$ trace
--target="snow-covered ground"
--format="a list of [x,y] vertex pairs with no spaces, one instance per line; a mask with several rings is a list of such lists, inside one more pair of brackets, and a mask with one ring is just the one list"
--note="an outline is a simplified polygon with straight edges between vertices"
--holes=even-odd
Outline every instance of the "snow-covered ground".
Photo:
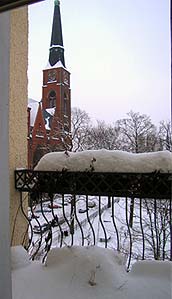
[[[63,203],[61,195],[56,195],[53,201],[54,206],[59,207],[53,209],[54,215],[52,213],[52,209],[49,208],[50,202],[48,201],[43,203],[42,210],[39,203],[34,209],[34,215],[39,218],[32,218],[31,222],[33,229],[32,245],[29,251],[31,256],[36,250],[41,237],[40,232],[39,222],[43,230],[47,222],[51,223],[55,215],[58,216],[58,220],[61,221],[60,228],[57,226],[52,229],[52,242],[51,247],[60,247],[61,237],[63,238],[62,242],[62,246],[71,244],[71,240],[70,229],[69,225],[71,221],[71,205],[72,195],[66,195]],[[101,227],[98,214],[99,214],[99,202],[98,197],[94,197],[92,196],[88,198],[88,216],[86,210],[86,200],[85,196],[77,196],[75,199],[75,212],[73,215],[74,223],[74,227],[73,244],[81,246],[83,237],[82,235],[80,226],[82,226],[82,230],[84,235],[84,245],[88,245],[93,244],[93,233],[90,226],[89,219],[91,223],[95,233],[95,244],[99,243],[101,247],[105,245],[103,241],[102,245],[99,241],[100,238],[105,238],[104,234]],[[107,197],[101,197],[101,205],[100,209],[102,214],[103,219],[108,217],[103,212],[106,211],[108,204]],[[43,234],[42,244],[38,255],[38,259],[42,251],[43,255],[45,254],[44,249],[46,245],[45,240],[48,230],[46,230]],[[65,235],[61,236],[61,231],[67,231],[69,236]],[[111,219],[110,210],[108,214],[109,222]],[[31,218],[32,214],[30,210],[29,214],[29,218]],[[114,243],[112,248],[116,247],[116,243]],[[31,232],[29,228],[29,234],[31,237]],[[68,225],[66,219],[67,219],[69,223]],[[114,235],[114,232],[111,234]]]
[[[159,245],[160,259],[164,258],[168,259],[170,255],[170,234],[167,214],[165,220],[163,220],[163,227],[165,231],[166,240],[164,240],[164,232],[161,228],[162,224],[162,215],[159,215],[156,211],[156,228],[154,218],[151,223],[145,206],[142,207],[142,229],[140,223],[140,209],[139,200],[135,201],[133,219],[133,226],[130,230],[131,236],[131,241],[127,225],[126,212],[127,207],[127,217],[129,220],[130,210],[130,201],[123,198],[115,198],[109,209],[108,206],[108,197],[87,197],[88,205],[93,204],[93,207],[88,209],[88,215],[86,212],[86,196],[77,196],[75,199],[75,212],[72,218],[74,221],[74,234],[72,239],[69,225],[71,221],[71,202],[72,196],[68,195],[64,197],[64,211],[62,207],[62,197],[57,195],[53,202],[58,208],[54,209],[54,213],[62,223],[58,226],[52,228],[52,239],[51,248],[55,247],[75,245],[79,246],[83,245],[83,240],[85,246],[92,245],[96,245],[100,247],[105,247],[105,239],[107,239],[107,247],[111,249],[118,249],[117,238],[117,233],[118,231],[119,245],[119,249],[129,260],[129,256],[130,250],[132,250],[131,259],[131,264],[137,260],[141,260],[143,251],[143,232],[144,234],[144,246],[145,258],[154,259],[154,246],[156,252],[156,229],[162,242]],[[45,202],[42,207],[46,212],[43,218],[43,214],[38,204],[33,212],[39,219],[31,219],[34,232],[36,227],[39,231],[38,220],[44,230],[43,224],[45,224],[52,221],[53,217],[52,210],[48,206],[51,202]],[[33,235],[32,243],[29,252],[32,256],[37,249],[41,236],[38,232]],[[41,259],[45,254],[46,243],[45,241],[48,234],[48,229],[43,233],[42,244],[38,254],[36,257]],[[68,220],[68,225],[65,220],[64,215]],[[151,232],[151,227],[154,231],[153,236]],[[68,232],[67,235],[60,233],[62,232]],[[126,264],[127,268],[129,265],[128,260]],[[161,211],[165,211],[163,205]],[[100,215],[99,206],[100,205],[101,214]],[[80,213],[81,209],[85,213]],[[155,210],[151,210],[152,215]],[[132,248],[130,247],[132,241]],[[116,226],[115,230],[114,222]]]
[[28,256],[23,247],[12,247],[12,283],[13,299],[71,299],[139,299],[172,299],[172,262],[144,261],[135,263],[130,272],[126,272],[123,265],[125,262],[120,254],[110,249],[106,249],[92,246],[88,247],[64,247],[60,249],[53,249],[49,252],[47,260],[45,265],[38,261],[30,261]]

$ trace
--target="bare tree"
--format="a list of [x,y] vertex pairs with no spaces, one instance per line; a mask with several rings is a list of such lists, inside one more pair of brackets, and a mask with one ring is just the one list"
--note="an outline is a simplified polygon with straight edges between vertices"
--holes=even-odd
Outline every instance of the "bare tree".
[[159,135],[159,140],[161,147],[162,150],[167,150],[172,151],[172,125],[170,121],[162,121],[160,122]]
[[[118,127],[120,132],[120,136],[118,141],[120,148],[120,149],[137,153],[150,151],[154,151],[156,147],[157,141],[157,137],[156,128],[152,123],[150,117],[144,114],[142,115],[137,112],[137,113],[130,111],[131,112],[127,113],[128,117],[124,119],[119,120],[116,122],[116,126]],[[129,224],[131,228],[133,225],[133,220],[134,202],[134,198],[131,199],[130,208],[130,213]]]
[[86,142],[87,149],[93,149],[95,150],[103,148],[110,150],[118,149],[117,143],[118,135],[118,130],[117,128],[110,125],[108,125],[103,121],[97,121],[97,125],[95,126],[90,127]]
[[144,114],[141,114],[130,111],[131,112],[127,113],[128,117],[117,121],[116,124],[120,132],[120,137],[118,141],[121,149],[124,150],[133,152],[138,153],[142,152],[153,151],[156,149],[157,139],[157,134],[155,125],[152,123],[150,117]]
[[87,137],[89,133],[89,128],[91,124],[90,118],[88,114],[83,110],[82,110],[79,108],[74,107],[72,110],[71,123],[72,144],[72,146],[71,151],[81,151],[85,149],[85,142]]
[[156,259],[165,259],[165,256],[169,256],[170,253],[168,249],[170,232],[170,221],[169,217],[170,213],[170,207],[169,200],[156,200],[144,199],[143,204],[147,213],[147,217],[143,217],[143,221],[145,229],[145,239],[151,248],[152,253],[153,252],[155,260]]
[[[130,240],[132,249],[132,254],[136,259],[139,255],[143,257],[144,252],[144,258],[152,258],[152,257],[156,260],[163,260],[167,258],[170,259],[171,252],[170,248],[170,234],[171,230],[170,221],[171,210],[170,205],[170,201],[163,199],[135,199],[133,224],[130,228],[131,238]],[[122,242],[121,245],[122,245],[121,250],[126,253],[128,252],[128,247],[129,233],[128,228],[125,217],[126,205],[130,205],[130,203],[125,204],[121,198],[122,203],[116,203],[121,209],[120,214],[117,214],[116,217],[121,224],[120,237]]]

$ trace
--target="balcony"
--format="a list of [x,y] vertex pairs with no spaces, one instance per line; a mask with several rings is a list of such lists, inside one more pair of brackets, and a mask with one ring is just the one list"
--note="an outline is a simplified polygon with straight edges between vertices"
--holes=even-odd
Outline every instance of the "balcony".
[[[32,260],[31,264],[22,270],[16,271],[18,277],[13,279],[17,285],[24,274],[26,282],[36,275],[36,279],[32,282],[32,290],[26,291],[26,284],[22,287],[29,299],[38,292],[39,278],[45,283],[41,290],[40,297],[47,292],[53,299],[57,291],[65,298],[78,296],[84,298],[88,298],[88,291],[90,298],[108,298],[114,298],[114,293],[119,298],[145,298],[145,289],[148,297],[169,299],[171,295],[170,282],[170,272],[172,268],[172,220],[171,187],[172,174],[170,170],[171,164],[171,153],[151,153],[151,155],[132,156],[128,153],[100,151],[89,152],[83,153],[51,153],[43,156],[35,170],[19,169],[15,171],[15,187],[20,193],[20,207],[28,223],[28,227],[23,244]],[[122,169],[122,172],[113,171],[112,162],[113,158],[118,169]],[[25,202],[28,198],[25,192],[29,193],[29,210],[25,210]],[[138,157],[142,159],[141,168],[137,162]],[[120,160],[121,168],[117,162],[116,154]],[[14,298],[18,298],[14,288]],[[58,283],[53,279],[58,277]]]
[[[78,172],[56,171],[39,171],[22,169],[15,171],[15,188],[20,192],[21,204],[21,208],[25,217],[28,222],[28,228],[29,240],[27,249],[33,259],[41,258],[45,262],[48,251],[52,248],[57,247],[80,245],[79,246],[97,245],[101,247],[110,248],[122,252],[126,258],[126,269],[129,270],[132,264],[137,260],[151,259],[160,260],[172,260],[172,237],[171,233],[172,225],[171,184],[172,175],[168,173],[155,172],[151,173],[123,173],[101,172]],[[30,206],[28,215],[24,210],[25,192],[29,192],[29,200]]]

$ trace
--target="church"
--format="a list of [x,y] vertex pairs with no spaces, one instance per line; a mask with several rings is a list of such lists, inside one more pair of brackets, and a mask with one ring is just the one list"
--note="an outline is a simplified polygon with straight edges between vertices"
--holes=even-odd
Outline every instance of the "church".
[[55,0],[54,5],[54,13],[53,18],[51,40],[49,52],[49,57],[47,65],[43,71],[42,96],[42,100],[39,102],[30,98],[28,102],[28,167],[33,168],[45,153],[53,151],[61,151],[70,149],[71,141],[71,99],[70,78],[70,74],[65,65],[64,51],[62,30],[60,8],[60,1]]

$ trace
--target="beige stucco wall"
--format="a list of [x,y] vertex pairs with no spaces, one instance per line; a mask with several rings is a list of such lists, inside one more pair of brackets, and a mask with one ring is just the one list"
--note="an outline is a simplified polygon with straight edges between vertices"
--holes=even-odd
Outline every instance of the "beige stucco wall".
[[27,6],[10,11],[10,20],[11,24],[10,35],[10,64],[9,93],[9,157],[10,179],[10,216],[11,238],[12,245],[21,244],[26,230],[26,222],[19,208],[19,192],[14,189],[14,170],[18,167],[27,167],[27,101],[28,97],[27,90],[27,85],[28,49],[28,11]]

